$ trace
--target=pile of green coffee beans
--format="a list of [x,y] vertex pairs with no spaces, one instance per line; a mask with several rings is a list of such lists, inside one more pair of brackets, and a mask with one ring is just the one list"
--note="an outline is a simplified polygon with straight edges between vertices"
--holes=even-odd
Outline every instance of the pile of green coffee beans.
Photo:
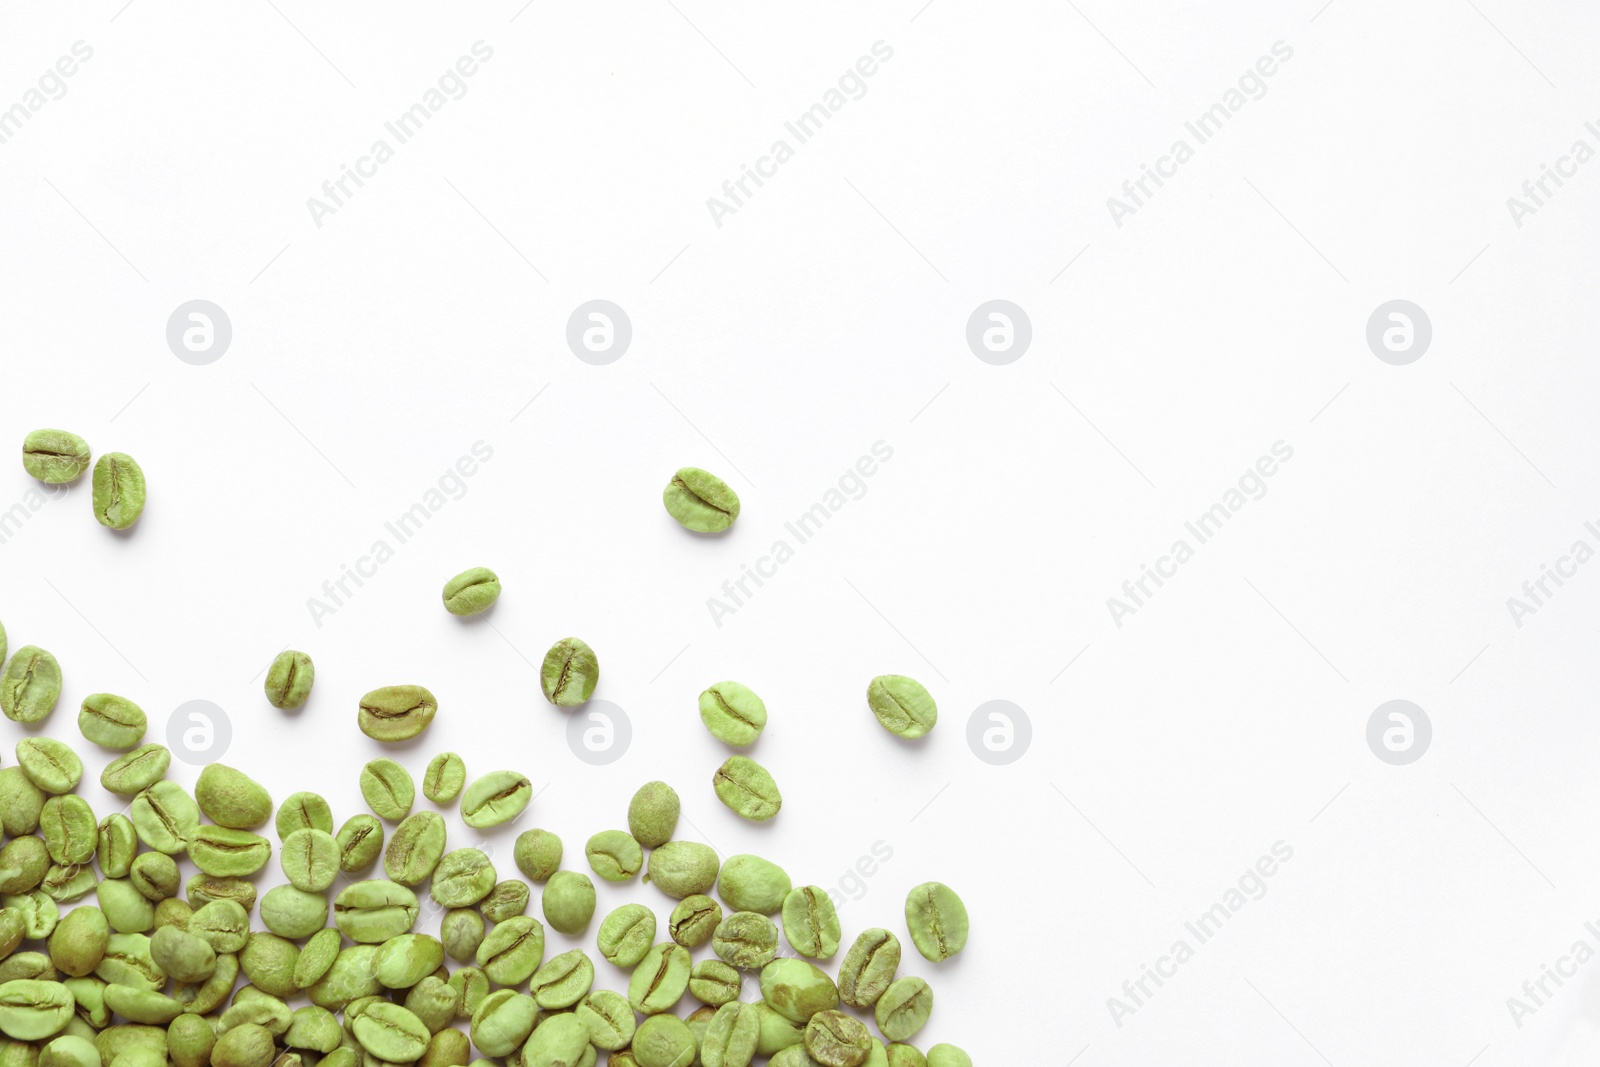
[[[148,717],[131,699],[104,693],[84,697],[77,722],[85,741],[118,754],[101,769],[100,784],[129,805],[100,819],[76,791],[85,771],[80,755],[59,740],[31,735],[16,743],[16,764],[0,773],[0,1004],[0,1067],[588,1067],[604,1052],[611,1067],[744,1067],[766,1057],[773,1067],[972,1067],[966,1052],[944,1043],[923,1052],[909,1043],[931,1016],[934,991],[924,978],[902,973],[902,943],[891,929],[864,929],[843,953],[834,978],[818,965],[840,954],[843,932],[829,895],[758,855],[719,856],[708,844],[676,839],[681,798],[667,782],[645,783],[627,805],[627,830],[601,830],[584,843],[583,862],[604,883],[644,879],[673,902],[663,931],[653,910],[635,902],[613,908],[595,926],[594,952],[629,975],[626,993],[595,988],[596,963],[583,948],[545,957],[545,924],[566,936],[586,936],[599,902],[590,876],[563,866],[563,842],[551,831],[531,828],[516,837],[512,858],[522,878],[504,877],[481,848],[450,846],[441,812],[416,809],[417,782],[396,760],[375,758],[359,770],[359,789],[369,809],[340,822],[317,792],[296,792],[279,802],[246,772],[216,762],[203,768],[192,794],[167,776],[171,752],[144,740]],[[504,825],[528,808],[533,784],[516,770],[469,775],[461,755],[444,751],[428,762],[420,792],[435,807],[455,806],[474,830]],[[45,722],[61,697],[61,668],[49,652],[27,645],[6,660],[6,631],[0,626],[0,712],[22,724]],[[923,959],[935,965],[961,952],[969,934],[966,907],[951,888],[932,881],[912,889],[905,903],[905,932]],[[366,693],[356,708],[359,729],[383,744],[423,735],[440,709],[426,687],[395,684]],[[765,702],[745,685],[726,680],[703,691],[698,708],[708,732],[737,749],[755,744],[769,719]],[[724,530],[738,514],[738,497],[712,474],[685,467],[666,489],[667,510],[692,531]],[[889,674],[870,681],[866,703],[885,729],[907,740],[925,736],[938,719],[934,698],[914,679]],[[588,643],[569,637],[551,647],[539,669],[542,695],[556,707],[581,707],[596,690],[599,660]],[[710,785],[723,804],[750,821],[774,819],[783,801],[770,772],[739,754],[716,768]],[[264,689],[273,707],[298,708],[308,700],[316,675],[309,655],[286,649],[268,668]],[[24,463],[39,478],[75,478],[89,462],[81,439],[30,434]],[[449,580],[441,595],[447,611],[465,616],[486,610],[502,592],[498,576],[480,566]],[[131,502],[125,457],[106,456],[121,508]],[[259,895],[253,881],[275,858],[286,881]],[[760,1001],[740,1000],[746,976],[758,977]],[[183,881],[180,857],[199,872]],[[678,1015],[686,995],[701,1005]],[[437,914],[437,931],[417,927]]]
[[[142,512],[146,497],[145,477],[140,466],[127,454],[113,452],[101,455],[94,466],[92,478],[92,508],[97,521],[109,528],[123,530],[133,526]],[[28,433],[23,442],[23,465],[28,474],[49,485],[68,484],[78,479],[90,467],[91,451],[85,439],[64,430],[42,429]]]

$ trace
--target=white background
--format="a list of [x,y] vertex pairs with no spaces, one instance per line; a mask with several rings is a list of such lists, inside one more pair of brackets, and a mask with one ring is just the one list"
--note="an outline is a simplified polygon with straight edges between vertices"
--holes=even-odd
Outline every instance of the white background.
[[[841,912],[847,938],[874,924],[902,930],[905,891],[928,878],[951,883],[973,915],[968,951],[939,967],[908,961],[936,987],[935,1017],[916,1042],[954,1041],[981,1063],[1524,1064],[1590,1062],[1600,1046],[1600,964],[1592,962],[1518,1026],[1506,1004],[1600,920],[1594,565],[1516,627],[1505,603],[1600,518],[1593,441],[1597,183],[1590,164],[1518,229],[1505,201],[1567,150],[1596,110],[1595,11],[1579,2],[1009,3],[734,5],[706,0],[325,8],[292,0],[216,5],[112,2],[0,10],[0,107],[10,106],[81,39],[95,54],[0,152],[0,306],[4,313],[5,435],[60,425],[145,466],[150,504],[130,536],[97,527],[83,486],[37,510],[0,546],[0,608],[14,647],[36,642],[61,658],[67,686],[46,732],[70,740],[84,694],[122,692],[150,711],[154,741],[183,700],[214,700],[232,720],[228,761],[286,794],[319,789],[342,820],[361,809],[356,769],[379,750],[355,729],[356,698],[383,683],[426,683],[443,708],[407,766],[454,747],[474,773],[511,765],[544,790],[518,824],[488,836],[506,873],[514,834],[536,824],[561,833],[573,867],[590,832],[620,825],[636,785],[665,777],[684,795],[683,836],[778,859],[799,882],[833,887],[880,841],[894,852]],[[710,792],[723,749],[699,727],[695,695],[728,676],[763,694],[772,722],[756,749],[786,797],[772,825],[742,825]],[[598,650],[602,697],[627,709],[633,747],[601,769],[577,760],[530,664],[569,633]],[[1105,603],[1280,440],[1294,458],[1145,608],[1116,627]],[[1117,228],[1105,204],[1279,40],[1294,56],[1149,204]],[[879,440],[894,457],[747,605],[716,627],[705,604]],[[881,39],[894,58],[721,228],[704,204]],[[305,206],[480,39],[495,50],[466,88],[319,229]],[[316,625],[306,605],[479,440],[494,458],[344,606]],[[1153,998],[1117,1025],[1107,1004],[1279,840],[1294,856]],[[687,536],[658,503],[672,469],[692,463],[726,475],[745,509],[725,538]],[[864,707],[866,680],[885,671],[921,677],[940,701],[940,726],[915,747],[884,734]],[[565,347],[568,314],[595,297],[626,308],[635,339],[616,364],[590,367]],[[997,297],[1027,309],[1033,346],[1009,367],[980,363],[963,338],[971,310]],[[1410,367],[1380,363],[1363,338],[1373,308],[1401,297],[1431,316],[1433,346]],[[163,336],[172,309],[200,297],[232,317],[233,346],[209,367],[180,363]],[[1368,715],[1395,697],[1424,707],[1435,738],[1418,763],[1390,767],[1366,747]],[[1033,745],[1009,767],[981,763],[965,742],[971,710],[998,697],[1027,709]],[[265,704],[259,673],[286,644],[315,657],[317,690],[301,714]],[[443,580],[479,563],[497,569],[507,591],[487,620],[462,623],[439,608]],[[17,465],[0,478],[0,508],[27,501],[32,483]],[[602,886],[601,912],[629,898],[667,904],[650,888]]]

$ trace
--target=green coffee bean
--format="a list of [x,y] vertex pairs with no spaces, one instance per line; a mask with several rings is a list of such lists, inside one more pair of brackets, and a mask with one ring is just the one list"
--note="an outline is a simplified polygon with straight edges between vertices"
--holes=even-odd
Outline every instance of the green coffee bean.
[[936,703],[925,687],[912,678],[898,675],[881,675],[871,680],[867,693],[867,702],[882,727],[899,737],[910,739],[920,738],[934,728],[937,720]]
[[675,831],[680,813],[680,800],[675,790],[665,782],[651,781],[640,787],[631,800],[628,811],[629,832],[640,845],[650,848],[658,847],[670,840]]
[[211,1053],[211,1067],[269,1067],[275,1057],[276,1049],[273,1036],[266,1028],[254,1023],[246,1023],[229,1030],[218,1037]]
[[404,818],[389,841],[384,854],[384,870],[389,879],[407,886],[416,886],[434,873],[445,851],[447,830],[443,817],[434,812],[415,812]]
[[712,947],[716,955],[738,969],[753,970],[762,968],[775,958],[778,945],[778,932],[776,927],[766,916],[755,912],[735,911],[724,918],[713,933]]
[[352,1002],[361,997],[377,994],[381,989],[374,972],[373,962],[378,948],[377,944],[359,944],[340,951],[323,977],[306,989],[307,997],[313,1004],[334,1011],[342,1011]]
[[600,831],[590,838],[586,845],[585,852],[591,869],[603,879],[612,882],[628,881],[640,872],[643,866],[643,853],[639,843],[629,834],[619,830]]
[[0,770],[0,827],[7,835],[18,837],[35,832],[39,826],[39,820],[46,795],[30,780],[20,767],[8,767]]
[[497,883],[478,906],[483,917],[493,922],[500,922],[517,915],[525,913],[530,900],[530,890],[526,883],[516,879],[509,879]]
[[464,762],[460,756],[453,752],[445,752],[435,756],[430,762],[424,776],[423,792],[426,798],[435,804],[445,804],[455,799],[463,790],[466,775]]
[[914,945],[926,960],[937,962],[950,958],[961,951],[967,940],[969,929],[968,914],[959,896],[945,884],[929,881],[914,888],[908,895],[905,908],[907,926]]
[[736,911],[749,911],[767,915],[779,913],[792,887],[790,877],[782,868],[771,862],[753,855],[743,854],[729,857],[723,864],[718,878],[717,891],[724,901]]
[[657,922],[654,913],[648,908],[639,904],[625,904],[608,913],[600,924],[597,936],[597,946],[603,958],[619,967],[628,968],[637,965],[654,943]]
[[105,1004],[115,1013],[133,1023],[151,1025],[166,1025],[184,1012],[184,1005],[173,998],[161,993],[109,984],[104,993]]
[[886,1067],[927,1067],[927,1059],[921,1051],[910,1045],[901,1043],[891,1043],[886,1047],[885,1062]]
[[501,592],[501,584],[496,574],[488,568],[474,567],[462,572],[447,582],[442,590],[442,598],[447,611],[458,616],[469,616],[485,611],[497,600]]
[[545,936],[543,926],[530,916],[518,916],[496,925],[482,941],[475,955],[475,961],[491,982],[507,986],[519,985],[530,977],[542,962]]
[[747,687],[735,681],[723,681],[713,685],[701,693],[699,699],[700,716],[708,731],[727,744],[743,747],[754,743],[767,723],[767,710],[761,698]]
[[805,1035],[805,1046],[809,1055],[824,1067],[857,1067],[865,1061],[871,1048],[870,1033],[862,1022],[834,1009],[826,1009],[812,1016],[807,1025]]
[[346,874],[359,873],[371,867],[384,851],[384,833],[381,823],[373,815],[357,814],[343,824],[335,837],[340,849],[340,870]]
[[140,839],[147,847],[172,855],[182,853],[187,849],[189,840],[198,830],[200,813],[197,804],[179,784],[162,779],[136,795],[129,808],[130,817]]
[[300,989],[304,990],[321,981],[328,972],[339,954],[342,942],[340,932],[334,928],[326,928],[312,935],[302,947],[293,975],[294,984]]
[[242,950],[248,939],[250,928],[248,913],[237,901],[224,899],[210,901],[194,911],[187,928],[188,933],[202,940],[218,954],[236,953]]
[[764,822],[774,817],[782,807],[782,797],[772,776],[762,765],[746,757],[734,756],[724,762],[713,777],[713,786],[718,797],[728,808],[747,820]]
[[360,773],[360,790],[369,807],[381,818],[391,821],[403,820],[411,810],[416,789],[411,775],[399,764],[387,757],[367,762]]
[[719,862],[715,851],[703,843],[674,840],[652,850],[648,860],[648,880],[668,896],[679,899],[709,891],[717,882]]
[[610,1051],[622,1050],[631,1042],[636,1031],[636,1025],[631,1007],[621,995],[611,990],[598,990],[587,995],[577,1007],[575,1013],[588,1029],[590,1042],[597,1048]]
[[190,878],[185,887],[191,904],[199,906],[218,900],[228,900],[238,903],[247,913],[254,907],[257,896],[254,884],[239,878],[215,877],[201,874]]
[[637,1027],[631,1048],[639,1067],[691,1067],[697,1052],[696,1038],[684,1022],[669,1014],[654,1014]]
[[114,932],[109,935],[105,952],[94,974],[108,983],[127,985],[159,992],[166,983],[166,975],[154,961],[150,951],[150,939],[142,933],[130,933]]
[[438,1034],[455,1021],[460,1005],[460,994],[449,986],[447,982],[436,974],[429,974],[408,989],[403,1005],[419,1017],[431,1033]]
[[559,868],[562,855],[562,844],[558,836],[548,831],[536,828],[522,832],[515,841],[513,857],[518,869],[530,880],[541,883],[547,881]]
[[752,1006],[759,1023],[757,1054],[774,1056],[783,1050],[798,1046],[803,1050],[804,1024],[790,1021],[762,1000]]
[[23,916],[25,936],[30,940],[40,940],[49,937],[55,928],[60,918],[59,908],[54,900],[40,889],[27,893],[0,896],[0,907],[12,909]]
[[928,1021],[933,1005],[933,992],[924,979],[907,976],[892,983],[876,1003],[874,1016],[880,1032],[891,1041],[906,1041],[916,1034]]
[[689,992],[708,1006],[716,1007],[737,1000],[742,986],[742,978],[737,969],[720,959],[708,959],[699,962],[693,967],[688,985]]
[[340,848],[332,834],[319,829],[306,828],[295,831],[283,840],[280,856],[280,865],[290,884],[301,891],[320,893],[332,885],[340,870]]
[[841,927],[832,901],[825,891],[815,886],[793,888],[784,898],[782,912],[784,936],[796,953],[810,958],[829,959],[838,951],[841,932]]
[[646,1016],[672,1010],[690,986],[690,972],[695,968],[687,948],[666,941],[653,945],[634,969],[634,973],[627,983],[627,1000],[637,1013]]
[[533,793],[530,781],[518,772],[502,770],[491,772],[475,780],[463,793],[460,808],[462,819],[470,827],[481,829],[500,825],[516,817],[528,806]]
[[59,921],[49,935],[48,948],[51,961],[55,968],[70,977],[82,977],[92,974],[103,958],[111,929],[104,914],[98,907],[85,906],[74,909]]
[[178,889],[180,877],[176,862],[165,853],[152,852],[140,854],[136,857],[130,868],[129,880],[139,892],[153,903],[158,903],[175,895]]
[[837,1008],[839,1001],[838,990],[832,979],[816,966],[802,959],[784,958],[772,960],[761,969],[760,982],[763,1002],[790,1022],[804,1025],[816,1012]]
[[0,848],[0,893],[13,894],[27,893],[38,887],[49,868],[50,862],[46,845],[40,838],[30,836],[17,838]]
[[76,900],[95,888],[97,880],[91,864],[52,864],[47,870],[39,886],[40,891],[58,903]]
[[447,955],[458,962],[464,962],[474,958],[478,947],[482,943],[486,927],[483,916],[470,908],[448,910],[441,920],[440,937]]
[[540,673],[542,691],[547,701],[557,706],[568,707],[580,706],[591,698],[598,680],[599,671],[597,658],[592,648],[578,638],[569,637],[560,640],[549,649],[542,662]]
[[23,467],[28,474],[46,484],[64,484],[74,481],[89,468],[91,451],[84,439],[67,431],[55,429],[39,429],[26,434],[23,444]]
[[533,1031],[538,1008],[531,997],[506,988],[487,994],[471,1016],[470,1037],[473,1044],[486,1056],[508,1056],[517,1050]]
[[106,693],[96,693],[85,697],[81,705],[78,720],[79,731],[90,742],[109,749],[124,750],[133,748],[139,744],[147,730],[147,717],[138,705],[123,697]]
[[440,967],[444,959],[443,944],[436,938],[423,934],[402,934],[391,938],[382,943],[374,960],[378,978],[382,985],[390,989],[409,989]]
[[748,1067],[755,1055],[759,1034],[759,1020],[753,1006],[733,1001],[719,1007],[705,1033],[700,1052],[701,1061],[704,1067]]
[[0,1032],[17,1041],[38,1041],[58,1033],[73,1015],[75,1002],[70,991],[58,983],[19,979],[0,984]]
[[108,764],[101,774],[101,785],[110,792],[123,796],[134,796],[147,789],[163,778],[170,764],[171,752],[162,745],[151,743],[136,748]]
[[0,964],[0,984],[14,980],[30,980],[55,981],[58,976],[48,956],[43,953],[34,951],[17,952]]
[[437,699],[425,688],[418,685],[398,685],[377,688],[361,698],[358,713],[358,727],[368,736],[381,742],[399,742],[418,736],[428,728],[438,710]]
[[176,896],[170,896],[156,903],[155,910],[155,929],[159,930],[169,925],[181,930],[186,930],[194,909],[184,900]]
[[29,737],[17,743],[16,757],[24,773],[39,789],[49,794],[63,794],[74,790],[82,778],[82,761],[68,746],[57,740],[45,737]]
[[927,1067],[972,1067],[972,1060],[965,1051],[956,1046],[944,1043],[933,1045],[928,1051],[926,1059]]
[[173,997],[186,1005],[187,1012],[204,1015],[214,1011],[228,996],[232,990],[240,970],[237,954],[217,955],[216,967],[211,976],[201,984],[183,984],[174,987]]
[[49,854],[55,863],[63,865],[79,865],[87,863],[94,857],[97,841],[97,827],[94,814],[87,801],[74,794],[50,796],[41,808],[40,831],[46,843]]
[[418,1067],[467,1067],[471,1057],[471,1048],[468,1036],[455,1028],[444,1028],[433,1034],[427,1049],[418,1062]]
[[791,1047],[786,1047],[772,1057],[768,1062],[768,1067],[818,1067],[817,1063],[806,1051],[802,1043]]
[[272,855],[272,844],[267,838],[245,831],[222,826],[202,825],[189,837],[188,856],[202,873],[218,877],[244,877],[255,873],[265,867]]
[[294,940],[307,937],[326,926],[328,914],[328,903],[324,893],[304,891],[292,885],[277,885],[262,896],[260,908],[262,921],[269,931],[281,937]]
[[698,948],[710,941],[723,917],[723,910],[717,902],[708,896],[698,894],[681,900],[675,907],[669,919],[668,930],[672,940],[688,949]]
[[539,1007],[548,1010],[564,1009],[575,1005],[587,995],[592,988],[594,977],[593,964],[582,950],[574,949],[558,954],[542,964],[530,978],[530,993]]
[[841,1001],[852,1008],[865,1009],[872,1008],[893,980],[900,964],[902,952],[900,943],[894,935],[885,929],[873,928],[861,933],[846,954],[839,968],[838,987]]
[[542,897],[542,907],[546,922],[559,932],[571,935],[582,932],[591,920],[596,903],[596,896],[593,884],[587,877],[578,872],[558,871],[549,880]]
[[329,1010],[313,1005],[307,1005],[294,1011],[288,1029],[283,1036],[285,1045],[291,1048],[304,1049],[326,1054],[339,1047],[344,1035],[337,1019]]
[[112,930],[125,934],[144,933],[152,929],[154,924],[154,904],[138,890],[129,879],[105,879],[96,886],[98,903]]
[[442,857],[433,873],[430,889],[430,894],[436,903],[446,908],[458,908],[470,906],[484,899],[493,888],[495,881],[495,871],[488,857],[477,848],[461,848],[453,851]]
[[217,1022],[218,1031],[224,1032],[236,1026],[251,1023],[261,1025],[276,1037],[281,1037],[287,1033],[293,1018],[292,1011],[284,1001],[253,986],[248,986],[241,989]]
[[77,1004],[75,1011],[77,1018],[95,1031],[103,1031],[111,1023],[110,1012],[103,1006],[103,993],[106,983],[100,978],[91,975],[82,977],[64,979],[63,985],[71,991]]
[[699,468],[685,467],[677,471],[663,491],[663,503],[669,514],[683,527],[697,533],[717,533],[729,528],[739,515],[740,503],[737,494],[721,479]]
[[489,994],[489,980],[482,970],[476,966],[466,966],[457,969],[450,977],[448,985],[460,997],[460,1006],[457,1014],[458,1018],[471,1018],[483,1001]]
[[252,932],[245,947],[238,955],[239,968],[249,981],[260,990],[278,997],[289,997],[299,991],[294,987],[293,974],[300,950],[292,941],[269,932]]
[[379,943],[411,929],[419,913],[417,898],[411,890],[395,882],[384,880],[367,880],[348,886],[336,896],[333,912],[336,925],[344,935],[359,943]]
[[91,1040],[81,1036],[64,1034],[49,1041],[38,1053],[37,1067],[101,1067],[100,1058]]
[[243,830],[254,829],[266,823],[273,808],[271,797],[267,790],[244,773],[220,763],[210,763],[203,768],[196,783],[194,795],[200,810],[220,826]]
[[60,696],[62,680],[59,664],[49,652],[29,644],[17,650],[0,673],[0,712],[13,721],[32,724],[40,722],[49,716]]
[[313,688],[315,672],[312,658],[304,652],[286,649],[277,655],[268,669],[264,685],[264,691],[269,703],[276,708],[290,710],[298,708],[305,704]]
[[524,1046],[522,1052],[522,1067],[560,1067],[567,1064],[588,1064],[592,1057],[587,1026],[571,1012],[549,1017],[539,1024]]
[[216,1040],[216,1034],[212,1023],[202,1016],[187,1013],[173,1020],[169,1025],[167,1033],[168,1051],[175,1067],[209,1067],[211,1056]]
[[331,810],[325,798],[315,793],[302,791],[290,795],[279,807],[275,821],[275,829],[281,841],[297,830],[311,829],[333,834],[334,826]]
[[92,503],[95,516],[101,525],[117,530],[127,529],[137,521],[145,505],[147,492],[145,476],[139,465],[130,457],[123,453],[111,452],[102,455],[94,465],[92,477]]
[[138,1025],[118,1025],[109,1027],[96,1036],[93,1041],[103,1063],[110,1067],[122,1053],[140,1051],[164,1056],[167,1051],[165,1030],[157,1027]]

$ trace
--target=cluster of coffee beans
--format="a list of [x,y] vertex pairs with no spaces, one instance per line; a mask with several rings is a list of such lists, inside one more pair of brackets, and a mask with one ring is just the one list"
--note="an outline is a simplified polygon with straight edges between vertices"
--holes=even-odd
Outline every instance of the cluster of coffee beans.
[[[92,477],[92,508],[97,521],[111,529],[122,530],[132,526],[140,516],[147,498],[143,471],[131,457],[122,453],[104,453],[95,464]],[[49,485],[61,485],[73,482],[89,469],[91,450],[83,438],[64,430],[42,429],[28,433],[23,442],[23,465],[28,474]]]

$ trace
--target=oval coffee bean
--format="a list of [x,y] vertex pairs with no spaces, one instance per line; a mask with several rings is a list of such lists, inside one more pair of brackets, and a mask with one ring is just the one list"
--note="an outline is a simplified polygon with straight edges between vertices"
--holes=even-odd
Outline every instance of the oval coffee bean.
[[491,772],[475,780],[463,793],[460,807],[462,819],[469,827],[480,829],[500,825],[513,819],[527,807],[533,792],[529,780],[518,772],[503,770]]
[[397,685],[375,689],[361,698],[358,713],[358,727],[368,736],[381,742],[399,742],[418,736],[428,728],[438,710],[437,700],[426,688],[416,685]]
[[171,756],[170,751],[162,745],[152,743],[144,745],[129,752],[108,764],[101,774],[101,786],[114,794],[131,797],[150,787],[163,778],[170,764]]
[[590,1041],[596,1048],[614,1052],[626,1048],[632,1040],[637,1028],[631,1007],[622,995],[610,990],[599,990],[587,995],[577,1007],[575,1013],[588,1029]]
[[718,877],[717,890],[722,899],[735,911],[749,911],[769,915],[780,912],[792,888],[790,877],[781,867],[760,857],[747,854],[740,854],[728,858],[723,864]]
[[86,441],[77,435],[63,430],[43,429],[27,433],[23,443],[23,467],[29,475],[47,484],[64,484],[76,480],[90,467],[91,451]]
[[727,744],[744,747],[754,743],[767,723],[767,710],[761,698],[743,684],[724,680],[713,685],[699,695],[699,711],[702,721],[709,732]]
[[740,502],[738,496],[723,480],[699,468],[685,467],[677,471],[663,491],[663,503],[669,514],[685,528],[697,533],[716,533],[728,529],[740,514]]
[[381,818],[391,821],[402,821],[409,813],[415,797],[415,786],[411,775],[399,764],[387,757],[367,762],[360,774],[360,790],[371,810]]
[[529,979],[543,960],[545,937],[542,924],[528,916],[518,916],[495,925],[479,946],[474,960],[490,981],[503,986],[516,986]]
[[583,931],[591,920],[596,904],[595,889],[590,879],[580,873],[571,871],[558,871],[547,883],[541,902],[546,921],[559,932],[573,936]]
[[603,958],[618,967],[630,968],[638,964],[653,945],[657,922],[654,912],[642,904],[624,904],[607,914],[600,924],[597,936],[597,945]]
[[35,646],[29,645],[18,649],[0,672],[0,712],[13,721],[27,723],[41,722],[49,716],[60,696],[62,681],[60,668],[53,654]]
[[762,968],[760,979],[762,1001],[786,1020],[803,1026],[818,1012],[836,1008],[839,1002],[838,990],[833,980],[823,971],[807,961],[794,958],[774,959]]
[[203,768],[195,785],[194,796],[201,811],[219,825],[240,830],[255,829],[268,821],[274,805],[267,790],[243,772],[219,763],[210,763]]
[[689,952],[677,944],[665,942],[652,947],[635,968],[629,981],[628,1001],[639,1014],[651,1015],[670,1011],[682,997],[687,988],[692,966],[692,962]]
[[899,979],[891,984],[876,1004],[874,1017],[880,1031],[890,1041],[907,1041],[925,1026],[932,1011],[933,992],[924,979],[907,976]]
[[272,844],[267,838],[245,831],[218,825],[201,825],[188,839],[188,857],[202,873],[216,877],[245,877],[262,869],[271,860]]
[[874,928],[862,932],[847,952],[839,967],[838,986],[841,1001],[849,1006],[860,1009],[871,1009],[893,981],[901,961],[901,946],[897,938],[886,929]]
[[475,848],[461,848],[444,855],[433,872],[430,887],[430,894],[436,903],[445,908],[459,908],[471,906],[483,900],[494,887],[496,876],[491,862],[486,854]]
[[712,943],[713,950],[718,957],[733,966],[743,970],[761,969],[773,961],[777,953],[778,933],[776,926],[765,916],[754,912],[733,912],[724,918],[715,931]]
[[786,895],[782,907],[784,936],[793,949],[802,956],[821,959],[830,959],[838,951],[841,928],[833,903],[825,891],[815,886],[795,887]]
[[278,708],[291,710],[302,706],[309,697],[314,681],[314,664],[307,653],[294,650],[285,650],[277,655],[268,670],[263,688],[270,704]]
[[781,808],[782,798],[773,777],[764,767],[747,757],[735,756],[725,761],[713,776],[713,786],[718,797],[728,808],[747,820],[764,822],[774,817]]
[[530,978],[529,990],[539,1007],[546,1010],[557,1010],[571,1007],[587,996],[594,982],[594,966],[582,950],[574,949],[559,954],[542,964]]
[[334,837],[326,831],[308,828],[294,831],[281,843],[280,866],[292,887],[305,892],[320,893],[329,888],[340,873],[340,848]]
[[735,967],[719,959],[707,959],[696,964],[691,973],[688,990],[698,999],[710,1006],[717,1007],[737,1000],[742,988],[742,977]]
[[805,1047],[809,1055],[824,1067],[857,1067],[865,1061],[872,1047],[870,1034],[864,1023],[835,1009],[823,1010],[810,1018],[805,1031]]
[[701,1060],[705,1067],[747,1067],[754,1059],[759,1039],[760,1025],[759,1016],[754,1005],[733,1001],[720,1006],[705,1031],[701,1046]]
[[648,861],[648,880],[669,897],[678,899],[707,892],[716,884],[719,870],[719,862],[716,852],[709,846],[699,842],[671,841],[651,850]]
[[411,890],[395,882],[384,880],[368,880],[350,885],[337,895],[333,908],[335,924],[345,936],[361,944],[377,944],[397,935],[410,932],[419,914],[418,900]]
[[709,942],[723,917],[723,910],[717,902],[708,896],[698,894],[681,900],[672,911],[668,926],[669,934],[673,941],[690,949],[697,948]]
[[71,792],[80,782],[82,775],[82,762],[70,747],[55,739],[44,737],[29,737],[17,743],[15,754],[23,772],[33,784],[46,793],[58,795]]
[[460,756],[453,752],[446,752],[435,756],[430,762],[424,775],[423,792],[428,801],[438,804],[444,804],[454,800],[461,792],[465,784],[466,774],[464,762]]
[[652,849],[661,846],[672,838],[680,815],[681,803],[677,792],[665,782],[653,781],[641,786],[630,801],[628,812],[629,832],[640,845]]
[[281,841],[286,840],[290,834],[301,829],[313,829],[332,834],[334,829],[333,819],[330,807],[325,798],[315,793],[302,791],[290,795],[279,808],[275,821],[275,828]]
[[912,941],[924,958],[932,962],[939,962],[959,953],[967,941],[969,929],[968,915],[963,903],[954,891],[942,883],[930,882],[915,887],[908,895],[905,907],[907,925]]
[[78,719],[79,730],[87,740],[102,747],[119,750],[131,749],[140,743],[147,728],[147,717],[141,708],[130,700],[113,694],[97,693],[84,697]]
[[871,680],[867,693],[868,705],[884,729],[900,737],[910,739],[920,738],[934,728],[937,720],[937,709],[934,699],[920,683],[908,677],[896,675],[882,675]]
[[92,502],[94,515],[101,525],[118,530],[126,529],[134,524],[140,516],[146,501],[146,483],[143,471],[131,457],[122,453],[112,452],[103,454],[94,466],[92,478]]
[[597,658],[592,648],[578,638],[570,637],[559,641],[550,648],[542,661],[540,673],[541,689],[547,701],[557,706],[568,707],[579,706],[588,701],[596,688],[599,671]]
[[462,616],[477,614],[489,608],[498,598],[501,592],[501,584],[496,574],[487,568],[475,567],[464,571],[448,581],[443,588],[442,597],[445,607],[451,614]]
[[384,833],[381,823],[373,815],[357,814],[343,824],[335,836],[340,849],[340,870],[345,874],[358,873],[371,867],[384,851]]
[[0,983],[0,1032],[17,1041],[38,1041],[57,1034],[73,1016],[75,1002],[72,992],[59,982],[19,979]]
[[447,829],[444,820],[438,813],[423,811],[407,816],[396,829],[384,852],[384,869],[388,878],[402,885],[415,886],[433,875],[445,851]]
[[643,852],[639,842],[627,833],[619,830],[600,831],[590,838],[586,845],[585,853],[592,870],[605,881],[622,882],[630,880],[643,868]]

